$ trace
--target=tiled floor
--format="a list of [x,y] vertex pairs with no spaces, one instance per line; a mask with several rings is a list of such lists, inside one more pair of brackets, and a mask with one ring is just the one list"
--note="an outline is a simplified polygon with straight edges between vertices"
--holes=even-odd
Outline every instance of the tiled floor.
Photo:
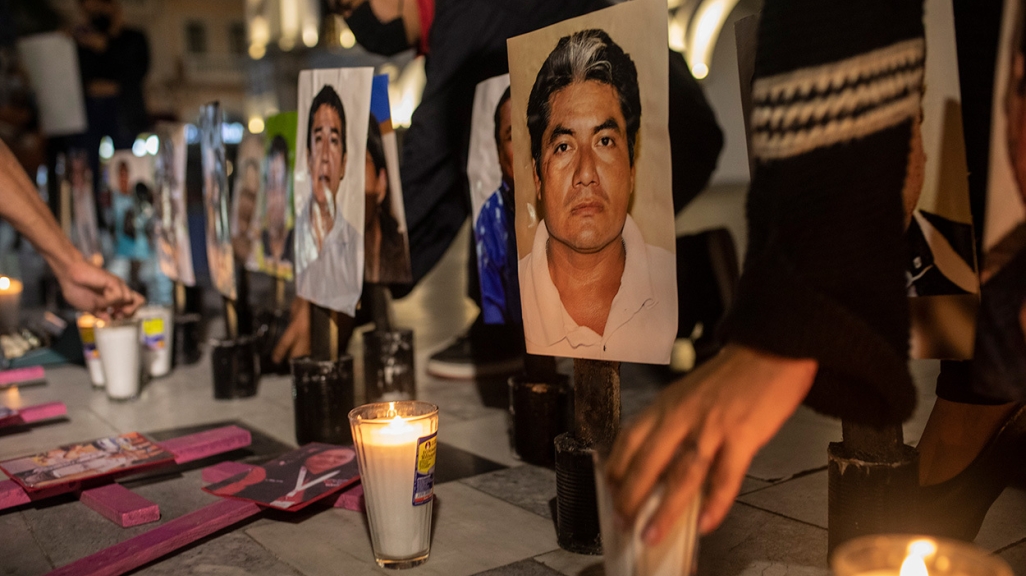
[[[550,470],[523,464],[509,453],[502,382],[463,383],[434,380],[422,370],[430,353],[464,328],[476,310],[453,295],[463,291],[466,236],[461,236],[447,257],[413,294],[395,305],[398,321],[416,330],[419,397],[441,406],[438,498],[431,560],[409,574],[533,576],[551,575],[596,576],[603,574],[600,557],[574,555],[557,548],[552,514],[556,475]],[[756,457],[737,502],[721,528],[700,542],[699,575],[785,574],[807,576],[826,574],[826,444],[840,438],[839,423],[802,408]],[[0,392],[0,402],[11,407],[63,399],[70,409],[65,420],[0,435],[0,458],[14,457],[62,443],[133,430],[150,432],[236,420],[257,432],[253,451],[231,455],[253,461],[295,442],[288,377],[264,376],[257,396],[245,400],[213,401],[206,357],[199,365],[178,368],[171,376],[152,382],[136,402],[111,403],[102,392],[91,390],[84,368],[67,367],[48,370],[49,385]],[[322,507],[298,516],[266,515],[217,534],[143,568],[138,574],[270,575],[369,574],[384,572],[374,565],[364,516],[359,513]],[[39,575],[153,527],[117,528],[70,497],[0,512],[0,574]],[[1007,559],[1020,574],[1026,572],[1026,492],[1010,488],[993,507],[977,542]],[[164,523],[215,500],[201,490],[200,469],[193,468],[128,484],[129,488],[161,505]],[[649,403],[665,380],[665,371],[625,364],[622,377],[624,413],[627,418]],[[906,440],[914,442],[921,432],[932,401],[929,384],[937,365],[924,362],[912,365],[923,400],[914,420],[906,426]],[[729,191],[721,198],[702,198],[693,220],[683,219],[680,230],[705,228],[718,200],[736,207],[741,197]],[[351,350],[361,351],[362,340],[356,337]],[[361,375],[360,353],[356,353],[356,375]]]

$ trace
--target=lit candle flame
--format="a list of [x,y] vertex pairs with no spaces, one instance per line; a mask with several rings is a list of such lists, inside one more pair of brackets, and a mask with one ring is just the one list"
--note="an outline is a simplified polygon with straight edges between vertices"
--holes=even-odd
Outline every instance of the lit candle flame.
[[0,290],[7,290],[11,287],[11,282],[9,278],[5,276],[1,277],[0,278]]
[[908,554],[901,566],[899,576],[930,576],[924,559],[936,553],[937,549],[936,545],[933,541],[926,539],[912,541],[908,547]]

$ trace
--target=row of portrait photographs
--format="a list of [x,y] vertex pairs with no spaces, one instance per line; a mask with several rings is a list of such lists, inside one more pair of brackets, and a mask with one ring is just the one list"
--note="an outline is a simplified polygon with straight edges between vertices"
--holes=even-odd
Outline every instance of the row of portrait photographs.
[[0,462],[0,469],[24,488],[31,491],[112,475],[119,475],[131,470],[173,462],[175,456],[136,431],[115,436],[102,438],[90,441],[65,445],[41,453]]
[[186,128],[185,124],[164,122],[157,124],[155,133],[159,141],[154,170],[154,238],[155,248],[162,273],[172,280],[188,286],[196,285],[188,226],[187,202],[185,185],[187,156],[186,141]]
[[69,149],[64,158],[61,186],[61,196],[70,198],[71,218],[71,238],[73,243],[88,260],[93,261],[97,258],[102,262],[102,247],[100,238],[93,182],[93,174],[89,164],[86,149]]
[[378,75],[373,78],[372,85],[367,142],[365,176],[365,283],[398,284],[413,282],[399,166],[398,142],[392,125],[390,105],[388,97],[388,75]]
[[254,253],[256,257],[254,262],[246,267],[285,280],[293,280],[294,245],[293,232],[294,221],[293,200],[293,174],[298,113],[291,111],[277,114],[266,119],[263,143],[263,185],[259,190],[255,222],[256,226]]
[[153,157],[148,155],[138,157],[128,150],[120,150],[114,152],[105,167],[104,185],[110,196],[110,216],[107,220],[113,222],[115,257],[136,261],[150,260],[152,253],[150,244],[151,230],[147,228],[152,224],[151,217],[154,209],[153,180]]
[[263,505],[294,512],[355,482],[360,476],[355,452],[352,448],[319,443],[310,443],[260,466],[205,487],[204,491],[220,496],[250,501]]
[[1017,391],[1026,379],[1026,3],[1022,0],[1006,0],[998,53],[992,111],[989,173],[980,276],[982,283],[978,328],[975,351],[974,374],[978,387],[994,398],[1021,398]]
[[199,129],[203,183],[204,211],[206,226],[206,237],[208,264],[213,284],[217,291],[230,300],[235,300],[237,296],[234,273],[234,264],[229,222],[229,204],[224,142],[222,138],[222,112],[218,103],[214,102],[201,107]]
[[512,134],[510,110],[510,81],[507,73],[487,80],[476,86],[472,115],[472,124],[467,169],[472,209],[472,221],[481,293],[481,316],[485,324],[522,324],[517,267],[517,255],[515,223],[515,201],[512,153]]
[[361,295],[364,272],[365,174],[367,137],[373,72],[371,67],[301,71],[298,84],[298,120],[294,176],[295,244],[295,270],[297,295],[317,305],[352,316]]
[[624,3],[508,40],[516,232],[519,278],[527,351],[532,354],[662,364],[668,363],[677,327],[676,259],[668,123],[668,57],[665,38],[650,32],[667,27],[666,5],[656,0],[639,0]]

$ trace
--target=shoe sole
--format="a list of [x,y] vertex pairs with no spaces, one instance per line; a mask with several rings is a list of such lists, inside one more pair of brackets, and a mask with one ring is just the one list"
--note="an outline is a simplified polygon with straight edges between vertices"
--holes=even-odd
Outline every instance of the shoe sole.
[[469,380],[513,374],[523,369],[523,361],[520,357],[483,365],[465,364],[454,364],[435,361],[429,361],[426,367],[426,371],[429,375],[440,378],[454,380]]

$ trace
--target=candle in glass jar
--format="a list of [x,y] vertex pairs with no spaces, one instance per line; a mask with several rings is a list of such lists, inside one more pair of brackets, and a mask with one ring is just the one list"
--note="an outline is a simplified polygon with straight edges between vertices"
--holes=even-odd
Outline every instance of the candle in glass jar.
[[21,281],[4,276],[0,276],[0,333],[6,334],[16,332],[19,326],[20,320],[20,301],[23,285]]
[[103,369],[96,344],[95,333],[95,327],[98,321],[96,317],[87,313],[83,313],[78,317],[77,321],[80,337],[83,347],[83,354],[90,378],[91,382],[94,387],[103,387],[105,382]]
[[432,415],[404,415],[394,406],[424,404],[415,402],[395,402],[381,405],[394,407],[378,418],[363,419],[350,417],[354,428],[354,439],[360,459],[361,477],[375,555],[379,564],[400,563],[412,560],[423,561],[427,556],[430,546],[431,522],[435,460],[437,441],[437,408]]

